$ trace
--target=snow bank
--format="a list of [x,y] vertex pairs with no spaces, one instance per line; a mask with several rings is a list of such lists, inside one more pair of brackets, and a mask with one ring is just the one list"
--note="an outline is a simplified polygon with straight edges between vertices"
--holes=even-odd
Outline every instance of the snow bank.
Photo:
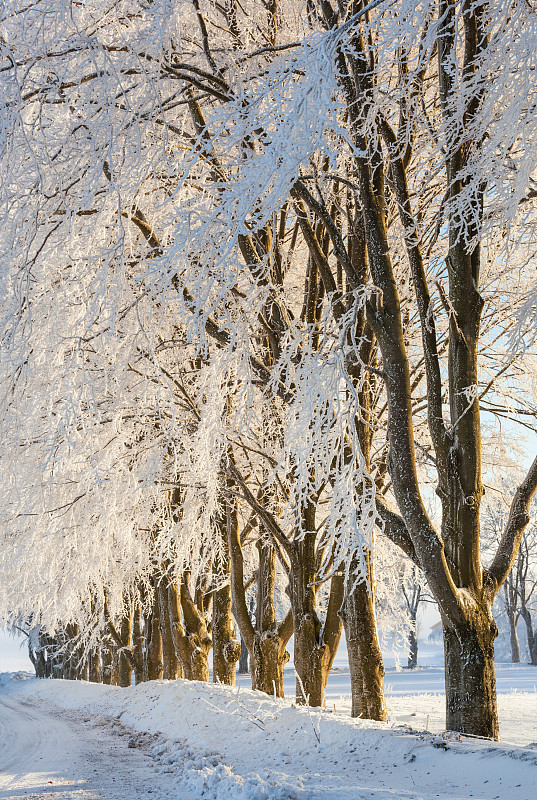
[[[128,689],[77,682],[32,680],[13,683],[4,689],[34,702],[54,705],[91,716],[95,721],[152,736],[146,740],[157,771],[176,774],[178,789],[199,800],[314,800],[428,800],[433,798],[499,800],[534,800],[537,780],[537,741],[526,748],[413,730],[407,725],[371,723],[334,713],[297,708],[287,700],[275,700],[255,691],[186,681],[152,682]],[[537,710],[536,696],[515,694],[511,696],[511,713],[516,719],[517,709],[532,703],[536,720]],[[424,702],[438,702],[440,698],[425,698]]]

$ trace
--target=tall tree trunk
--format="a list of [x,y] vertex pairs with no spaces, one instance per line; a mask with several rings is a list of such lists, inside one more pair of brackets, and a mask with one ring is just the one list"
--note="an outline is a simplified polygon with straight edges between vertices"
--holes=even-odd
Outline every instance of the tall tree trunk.
[[248,650],[245,643],[244,639],[241,634],[240,640],[241,642],[241,650],[239,658],[238,671],[240,675],[248,674],[249,669],[248,664]]
[[116,684],[114,672],[114,657],[113,646],[108,639],[101,647],[102,671],[102,682],[107,685],[114,685]]
[[494,662],[494,640],[497,634],[497,629],[489,609],[474,612],[472,619],[455,625],[445,621],[443,625],[446,686],[446,729],[471,735],[497,739],[499,735]]
[[75,680],[88,681],[89,679],[89,663],[88,659],[84,659],[78,668]]
[[80,658],[75,649],[75,643],[79,633],[78,625],[74,624],[70,624],[66,626],[63,638],[64,651],[61,657],[64,664],[64,677],[70,680],[77,680],[79,677],[79,662]]
[[128,650],[130,644],[132,631],[132,610],[130,607],[124,614],[121,620],[119,634],[122,644],[118,654],[119,660],[119,667],[118,682],[120,687],[130,687],[132,680],[132,660],[130,652]]
[[284,668],[289,658],[286,646],[293,632],[292,617],[290,611],[281,622],[277,621],[274,601],[275,581],[275,553],[272,546],[260,540],[257,546],[259,557],[257,576],[257,604],[255,626],[252,622],[247,605],[244,584],[244,563],[239,531],[237,502],[226,507],[228,540],[230,553],[231,583],[234,614],[249,655],[249,665],[253,688],[278,697],[283,697],[283,682]]
[[408,637],[408,655],[407,666],[410,670],[416,668],[418,664],[418,645],[417,628],[416,613],[412,609],[410,620],[410,625]]
[[509,623],[510,635],[511,659],[512,663],[520,663],[520,649],[517,631],[517,619],[516,610],[509,608],[507,614]]
[[338,647],[342,629],[342,622],[338,614],[342,605],[344,590],[344,577],[337,574],[331,578],[330,598],[324,628],[317,614],[315,582],[317,576],[316,557],[316,536],[313,516],[314,510],[312,505],[306,510],[305,517],[307,534],[293,544],[290,577],[290,595],[293,618],[294,644],[294,663],[297,675],[296,684],[296,703],[319,707],[323,704],[328,676]]
[[169,602],[167,586],[167,577],[163,577],[159,582],[157,593],[159,606],[159,622],[162,646],[163,662],[163,672],[162,677],[166,680],[174,680],[184,677],[182,665],[177,656],[172,635],[169,608],[168,604]]
[[[34,652],[31,647],[30,640],[29,641],[28,648],[29,650],[29,656],[34,666],[36,677],[40,679],[45,678],[46,674],[46,666],[45,653],[44,649],[40,646],[38,646],[38,649]],[[30,654],[32,652],[33,658]]]
[[213,681],[233,686],[235,685],[236,665],[241,653],[241,646],[235,637],[232,614],[232,606],[231,589],[229,583],[223,587],[213,592],[213,607],[212,628],[213,650]]
[[191,594],[189,577],[186,573],[181,581],[180,592],[181,608],[190,657],[188,667],[184,662],[185,675],[189,680],[209,681],[209,674],[208,657],[212,647],[212,639],[209,633],[203,614]]
[[150,613],[145,616],[144,624],[145,632],[145,643],[144,666],[145,680],[160,680],[163,676],[163,657],[162,638],[160,628],[160,619],[158,595],[158,589],[154,588],[154,593],[153,606]]
[[408,636],[408,649],[407,668],[412,669],[416,668],[418,664],[418,638],[417,638],[415,625],[413,624],[410,628]]
[[383,683],[385,671],[379,642],[374,609],[374,597],[368,586],[366,581],[360,581],[344,599],[340,613],[345,631],[350,673],[352,700],[351,716],[387,722],[388,717],[383,688]]
[[144,667],[143,640],[143,636],[141,622],[141,610],[137,602],[133,612],[132,635],[132,662],[134,671],[135,683],[137,685],[145,680]]
[[525,604],[521,609],[521,615],[523,618],[526,626],[528,646],[530,661],[531,665],[537,666],[537,634],[533,628],[531,613]]
[[102,683],[102,678],[101,657],[100,648],[96,647],[91,650],[88,657],[88,678],[90,682],[97,683]]
[[281,635],[278,630],[279,626],[260,632],[256,631],[254,635],[252,652],[250,654],[250,671],[252,678],[252,688],[277,697],[284,697],[283,685],[284,669],[289,659],[289,654],[286,649],[286,645],[289,638]]
[[275,599],[276,569],[276,557],[274,549],[269,543],[259,541],[257,545],[258,555],[257,588],[257,603],[254,634],[250,654],[250,668],[253,688],[278,697],[284,697],[283,685],[284,669],[290,657],[286,647],[292,631],[290,614],[283,622],[279,623],[276,616]]
[[235,637],[235,633],[232,614],[232,598],[230,580],[230,562],[229,547],[226,526],[226,518],[222,517],[219,521],[219,527],[222,555],[215,567],[217,575],[224,585],[213,591],[212,639],[213,643],[213,681],[233,686],[235,686],[236,664],[241,652],[241,646]]
[[[212,642],[202,615],[191,597],[186,577],[184,575],[179,588],[169,578],[167,583],[168,603],[168,609],[171,634],[176,656],[180,659],[186,680],[209,681],[208,655],[212,646]],[[183,612],[184,628],[181,622],[181,610]]]
[[117,648],[113,648],[112,653],[111,679],[111,685],[120,686],[119,677],[119,652]]

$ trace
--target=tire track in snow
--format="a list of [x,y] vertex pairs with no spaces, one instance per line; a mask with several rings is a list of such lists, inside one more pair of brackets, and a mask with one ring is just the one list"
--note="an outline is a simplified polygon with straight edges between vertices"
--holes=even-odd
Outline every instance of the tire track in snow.
[[165,776],[156,772],[152,761],[143,749],[128,743],[130,737],[113,735],[105,728],[85,724],[73,715],[45,712],[29,703],[5,695],[0,697],[0,800],[95,800],[191,800],[187,795],[179,796],[173,776]]

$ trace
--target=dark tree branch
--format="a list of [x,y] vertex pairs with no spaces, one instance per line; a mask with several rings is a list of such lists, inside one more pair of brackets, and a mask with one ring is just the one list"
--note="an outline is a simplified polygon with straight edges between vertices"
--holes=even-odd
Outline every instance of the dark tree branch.
[[524,532],[530,520],[529,511],[530,504],[537,490],[537,458],[536,456],[523,481],[516,491],[511,504],[508,520],[497,551],[493,561],[488,571],[493,581],[492,594],[495,595],[507,577],[516,558]]
[[412,541],[402,517],[388,507],[386,501],[381,495],[377,494],[376,501],[376,505],[377,511],[383,522],[384,526],[384,533],[388,539],[398,546],[417,566],[421,566]]

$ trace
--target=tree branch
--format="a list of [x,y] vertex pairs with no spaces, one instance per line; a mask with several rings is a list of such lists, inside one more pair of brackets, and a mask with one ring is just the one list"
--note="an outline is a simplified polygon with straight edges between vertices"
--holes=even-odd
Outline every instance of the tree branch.
[[381,495],[377,494],[376,499],[376,508],[384,524],[384,533],[388,539],[400,548],[417,566],[421,566],[412,541],[402,517],[388,507],[386,501]]
[[530,504],[537,490],[537,456],[531,465],[525,478],[516,491],[511,504],[508,520],[494,559],[488,571],[493,581],[493,596],[497,593],[503,583],[506,579],[517,556],[524,532],[530,520],[529,509]]
[[395,134],[386,120],[379,115],[380,130],[388,148],[392,180],[403,230],[405,243],[412,274],[414,289],[420,317],[422,342],[426,367],[428,403],[427,407],[429,428],[435,449],[441,480],[446,483],[446,471],[449,443],[442,413],[442,383],[434,318],[417,229],[417,224],[413,216],[403,159]]

